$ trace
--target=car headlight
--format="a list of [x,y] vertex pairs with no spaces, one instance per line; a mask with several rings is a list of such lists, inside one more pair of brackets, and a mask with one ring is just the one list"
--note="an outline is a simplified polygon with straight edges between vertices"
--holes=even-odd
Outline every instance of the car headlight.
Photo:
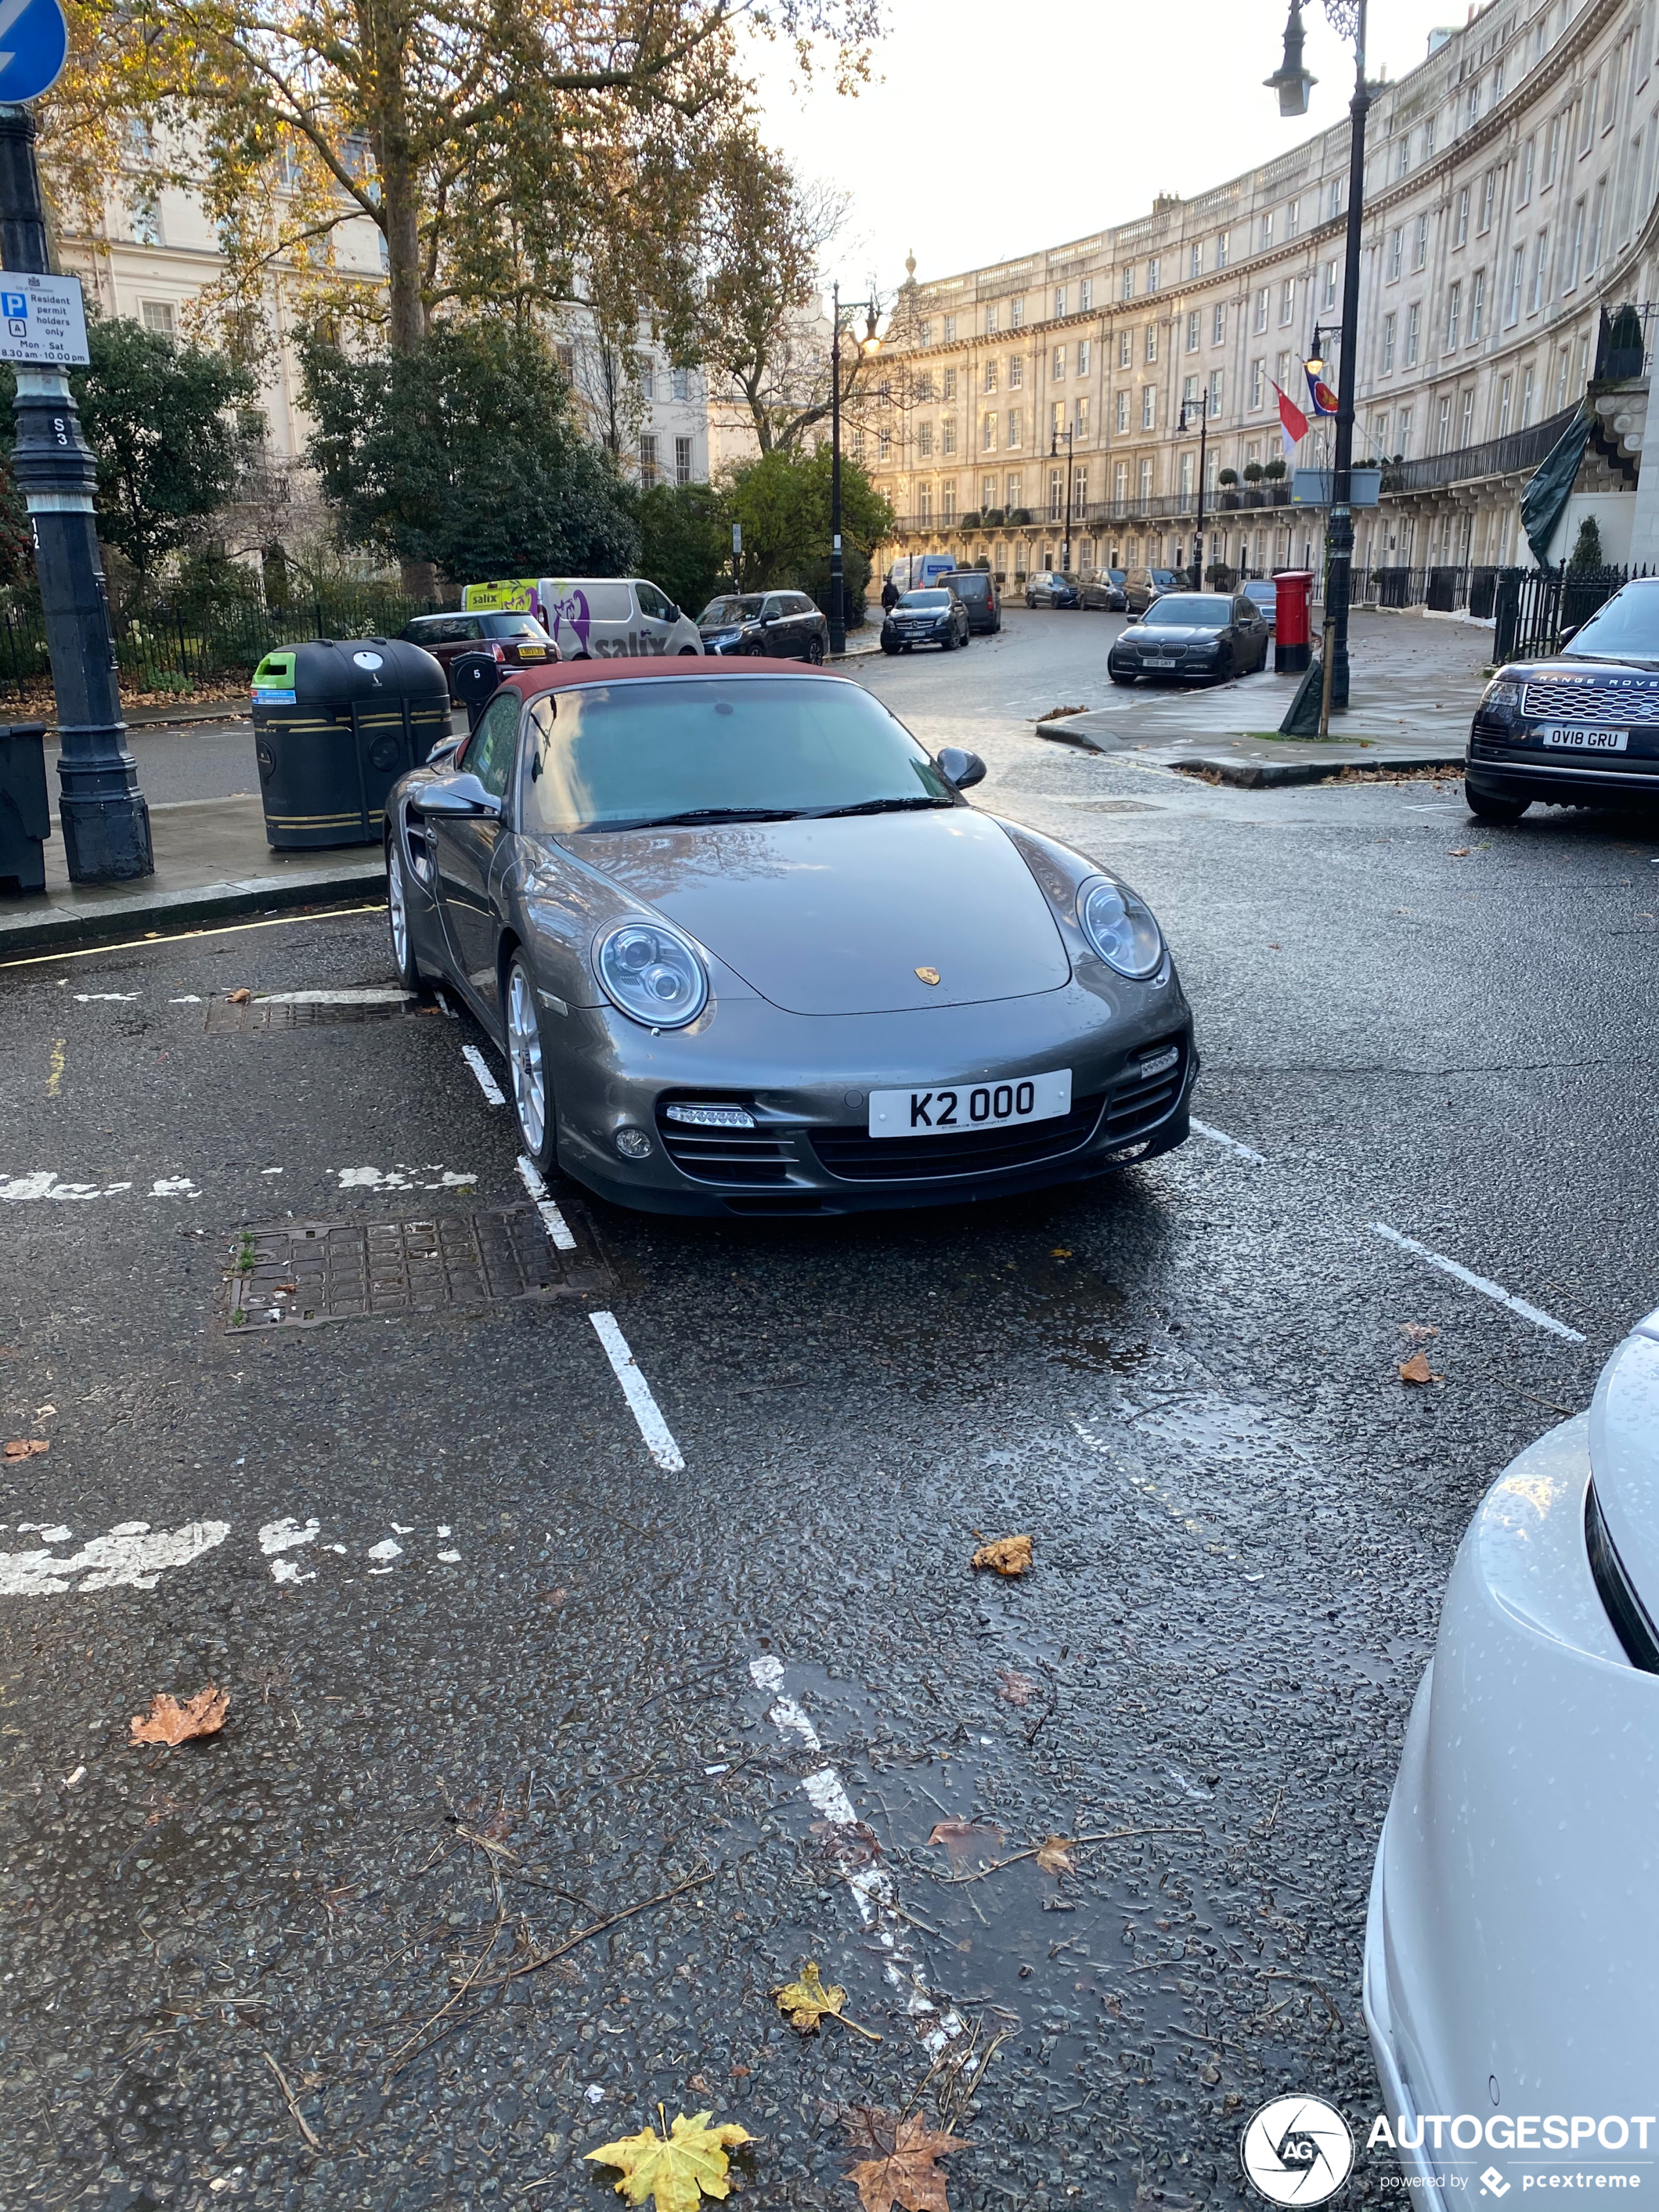
[[1512,713],[1520,711],[1522,701],[1521,684],[1512,681],[1495,680],[1487,686],[1481,701],[1481,708]]
[[1080,891],[1078,908],[1079,923],[1091,946],[1109,966],[1127,977],[1143,981],[1156,973],[1165,956],[1160,929],[1150,909],[1135,894],[1116,883],[1098,881]]
[[695,1020],[706,1006],[710,990],[702,963],[689,942],[660,923],[629,921],[613,928],[599,944],[595,957],[596,972],[604,990],[622,1012],[653,1029],[680,1028]]

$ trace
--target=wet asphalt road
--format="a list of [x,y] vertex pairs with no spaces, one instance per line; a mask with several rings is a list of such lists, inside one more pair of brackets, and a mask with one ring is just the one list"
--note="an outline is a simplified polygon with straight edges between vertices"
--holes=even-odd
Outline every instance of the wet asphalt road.
[[[1109,618],[1034,616],[946,663],[915,657],[862,672],[930,744],[963,738],[992,763],[977,798],[1120,866],[1162,916],[1198,1017],[1200,1119],[1261,1160],[1206,1138],[1113,1182],[994,1206],[817,1224],[664,1222],[554,1193],[605,1271],[583,1291],[227,1334],[244,1224],[428,1224],[523,1205],[511,1129],[461,1056],[473,1029],[436,1011],[238,1033],[225,994],[388,983],[381,918],[280,922],[2,972],[0,1386],[5,1437],[51,1443],[0,1475],[7,1946],[0,1972],[5,2205],[598,2206],[619,2201],[580,2152],[680,2109],[743,2123],[742,2193],[761,2207],[852,2207],[841,2111],[863,2104],[945,2112],[970,2146],[946,2160],[953,2208],[1235,2203],[1242,2119],[1280,2089],[1331,2095],[1364,2134],[1376,2100],[1358,2006],[1360,1942],[1372,1850],[1449,1558],[1477,1498],[1516,1448],[1586,1401],[1611,1346],[1659,1297],[1652,1066],[1659,842],[1647,824],[1548,812],[1494,831],[1427,781],[1264,795],[1220,791],[1036,740],[1030,718],[1101,694]],[[213,1680],[233,1697],[223,1734],[171,1751],[128,1746],[128,1717]],[[653,1462],[587,1314],[613,1313],[686,1464]],[[803,2040],[768,1994],[815,1958],[879,2045],[829,2024]],[[1377,1221],[1459,1261],[1583,1334],[1575,1344],[1490,1303],[1376,1236]],[[1033,1571],[1003,1583],[969,1570],[981,1536],[1031,1533]],[[876,1871],[898,1908],[867,1931],[850,1881]],[[1016,1857],[1052,1835],[1085,1837],[1067,1874]],[[854,1836],[822,1816],[826,1766],[859,1816]],[[1407,1391],[1396,1364],[1423,1345],[1438,1380]],[[1362,2155],[1353,2193],[1376,2202],[1386,2174]],[[927,2033],[963,2022],[931,2081]]]

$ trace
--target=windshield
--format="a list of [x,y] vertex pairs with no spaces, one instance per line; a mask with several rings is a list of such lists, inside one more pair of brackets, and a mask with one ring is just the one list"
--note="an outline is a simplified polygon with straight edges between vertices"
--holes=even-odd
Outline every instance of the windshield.
[[718,598],[710,602],[698,619],[700,627],[711,627],[737,623],[758,617],[763,605],[763,595],[744,595]]
[[1174,625],[1196,627],[1224,627],[1231,619],[1231,602],[1224,598],[1184,594],[1152,602],[1141,619],[1146,625]]
[[520,800],[522,830],[529,836],[642,826],[665,822],[774,817],[853,809],[873,811],[955,803],[950,787],[921,747],[884,707],[859,686],[837,679],[730,677],[578,686],[532,700]]
[[942,589],[907,591],[899,603],[904,608],[935,610],[948,608],[951,601],[951,593]]
[[1643,584],[1624,588],[1586,620],[1576,636],[1562,650],[1564,657],[1659,659],[1659,591]]

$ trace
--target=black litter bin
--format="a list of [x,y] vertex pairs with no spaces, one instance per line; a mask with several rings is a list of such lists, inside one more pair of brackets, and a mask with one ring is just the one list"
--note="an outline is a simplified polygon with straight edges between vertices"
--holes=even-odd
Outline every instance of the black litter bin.
[[278,849],[380,842],[384,799],[397,777],[421,762],[452,732],[449,694],[445,673],[434,657],[404,640],[378,638],[309,641],[267,654],[254,674],[252,720],[269,845]]
[[455,696],[466,711],[469,730],[476,728],[485,706],[502,682],[506,672],[502,661],[487,652],[476,652],[457,656],[450,665],[449,678]]
[[51,819],[44,756],[45,724],[35,722],[0,727],[0,895],[21,895],[45,890],[44,843],[51,834]]

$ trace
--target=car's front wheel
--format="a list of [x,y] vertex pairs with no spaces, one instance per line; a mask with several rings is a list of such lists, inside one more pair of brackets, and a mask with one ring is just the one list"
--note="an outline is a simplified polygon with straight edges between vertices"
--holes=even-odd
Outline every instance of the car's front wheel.
[[1114,685],[1125,686],[1132,685],[1135,680],[1134,674],[1127,672],[1122,672],[1109,667],[1108,674],[1110,681]]
[[552,1097],[540,1017],[532,976],[525,954],[515,951],[509,963],[503,992],[503,1019],[515,1116],[524,1152],[538,1170],[550,1171],[556,1166],[556,1148],[553,1131]]
[[813,665],[822,665],[825,658],[823,641],[815,635],[809,641],[805,657],[808,664]]
[[399,982],[406,991],[419,991],[422,982],[421,971],[413,954],[406,872],[394,834],[386,848],[388,926],[393,965]]
[[1497,823],[1511,823],[1518,822],[1528,810],[1530,801],[1505,799],[1481,792],[1466,780],[1464,787],[1466,804],[1470,812],[1479,819]]

